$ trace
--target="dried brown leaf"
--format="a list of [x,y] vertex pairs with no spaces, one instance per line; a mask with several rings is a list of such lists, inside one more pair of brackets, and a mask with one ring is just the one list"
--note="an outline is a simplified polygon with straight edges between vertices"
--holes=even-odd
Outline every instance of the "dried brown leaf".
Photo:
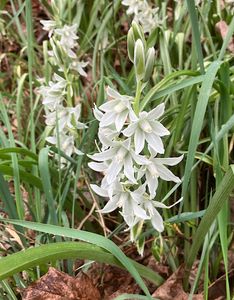
[[[169,300],[173,299],[186,300],[188,299],[188,295],[183,289],[183,281],[184,269],[182,266],[166,280],[164,284],[159,287],[153,294],[152,297],[163,300]],[[193,300],[203,300],[203,296],[202,294],[198,294],[193,296]]]
[[91,280],[88,276],[81,272],[77,278],[72,277],[66,274],[51,267],[47,273],[29,287],[23,291],[22,299],[25,300],[95,300],[100,300],[100,294],[97,288],[93,284]]

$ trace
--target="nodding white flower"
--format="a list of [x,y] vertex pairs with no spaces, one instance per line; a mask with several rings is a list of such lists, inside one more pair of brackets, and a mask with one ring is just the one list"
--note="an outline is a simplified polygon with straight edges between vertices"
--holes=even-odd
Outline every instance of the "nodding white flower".
[[82,69],[85,68],[89,63],[90,62],[78,61],[77,59],[75,60],[74,60],[71,62],[69,67],[71,67],[69,68],[76,71],[82,76],[87,77],[87,73]]
[[149,6],[142,10],[135,16],[134,20],[139,23],[140,23],[142,27],[144,32],[147,33],[147,32],[149,33],[155,28],[161,25],[163,21],[164,20],[160,20],[158,13],[159,12],[159,8],[152,8]]
[[149,189],[150,197],[153,198],[156,196],[156,192],[158,185],[158,178],[160,178],[166,181],[172,181],[176,183],[177,183],[181,182],[180,178],[174,175],[165,165],[173,166],[177,164],[183,159],[183,155],[179,156],[181,157],[173,158],[159,158],[153,157],[149,158],[148,163],[139,170],[138,175],[138,179],[142,178],[142,176],[146,175],[146,183]]
[[98,109],[105,112],[101,118],[100,121],[100,127],[106,127],[112,124],[115,124],[117,131],[120,131],[124,125],[127,119],[130,114],[134,114],[131,105],[132,100],[133,102],[133,97],[128,96],[119,94],[118,92],[113,89],[109,87],[107,89],[107,93],[109,101],[103,104]]
[[55,29],[55,33],[61,36],[60,43],[60,44],[66,52],[67,51],[68,56],[72,58],[76,58],[76,54],[72,51],[73,48],[79,44],[75,41],[78,40],[78,36],[76,35],[77,25],[75,24],[71,26],[66,25],[65,24],[63,28],[59,28]]
[[110,197],[110,198],[104,208],[99,211],[103,213],[108,213],[120,208],[122,209],[121,213],[125,221],[130,228],[134,226],[139,219],[144,220],[149,219],[149,217],[144,210],[140,205],[143,199],[143,195],[145,191],[143,186],[134,191],[131,191],[124,187],[124,186],[117,182],[112,192],[111,198],[110,195],[106,189],[101,188],[96,185],[91,185],[91,186],[95,193],[103,197]]
[[[102,152],[89,156],[94,160],[100,162],[108,161],[108,167],[105,171],[106,175],[105,175],[108,185],[115,181],[117,177],[122,170],[127,179],[133,183],[136,183],[136,180],[134,176],[134,168],[133,166],[134,162],[140,165],[147,164],[148,160],[144,157],[136,154],[131,148],[131,141],[132,140],[128,139],[124,141],[114,142],[111,148]],[[96,163],[96,167],[98,167],[99,163]],[[91,167],[95,165],[90,165]]]
[[40,22],[43,26],[43,30],[48,31],[48,33],[49,39],[51,37],[56,27],[56,22],[52,20],[40,20]]
[[39,92],[42,96],[42,102],[48,109],[53,110],[64,100],[64,95],[65,91],[64,90],[67,84],[67,81],[63,78],[57,74],[54,74],[53,80],[55,80],[49,82],[48,86],[41,86],[39,90]]
[[144,0],[122,0],[122,5],[129,6],[127,10],[127,13],[128,15],[133,14],[137,15],[139,11],[146,9],[148,7],[148,3]]
[[98,135],[98,137],[102,145],[102,150],[104,150],[113,145],[114,140],[119,136],[119,132],[117,132],[115,128],[107,127],[101,127],[103,128],[99,128]]
[[135,116],[132,123],[124,130],[123,129],[123,134],[128,137],[134,135],[135,150],[137,154],[143,150],[145,143],[145,139],[150,146],[157,152],[163,154],[164,152],[164,147],[162,142],[161,137],[169,134],[169,132],[157,119],[164,113],[164,109],[165,105],[160,103],[156,108],[149,112],[144,111],[139,113],[139,117]]
[[161,25],[164,19],[160,19],[159,14],[159,8],[152,8],[148,3],[146,0],[122,0],[122,4],[126,6],[129,6],[127,10],[127,14],[134,14],[134,21],[135,21],[141,25],[144,32],[146,33],[150,33],[155,28]]
[[58,129],[59,131],[63,131],[65,127],[77,129],[83,129],[87,127],[87,126],[79,121],[78,121],[80,117],[81,111],[81,105],[79,104],[75,107],[68,107],[58,106],[55,111],[51,112],[46,115],[46,124],[49,126],[53,126],[55,127],[57,123],[58,125]]
[[74,135],[67,135],[62,132],[61,132],[58,138],[56,135],[47,137],[46,140],[47,141],[52,144],[55,145],[61,149],[67,156],[71,157],[72,154],[75,153],[79,155],[82,155],[83,153],[75,147]]
[[176,205],[184,199],[182,198],[178,200],[178,201],[173,204],[169,206],[167,206],[161,202],[157,201],[153,201],[146,197],[142,203],[143,210],[144,209],[149,217],[153,227],[159,232],[161,232],[164,230],[164,226],[162,217],[157,210],[157,208],[166,208],[168,209]]

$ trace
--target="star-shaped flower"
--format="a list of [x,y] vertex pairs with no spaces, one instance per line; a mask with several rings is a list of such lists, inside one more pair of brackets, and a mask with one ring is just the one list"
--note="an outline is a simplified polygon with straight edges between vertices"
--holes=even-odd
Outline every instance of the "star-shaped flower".
[[181,181],[178,177],[173,174],[165,165],[173,166],[177,164],[183,159],[183,155],[179,156],[181,157],[173,158],[175,157],[169,158],[161,158],[153,157],[149,158],[148,162],[145,166],[141,167],[138,173],[138,179],[145,175],[146,177],[146,182],[148,186],[151,198],[155,198],[156,192],[158,185],[158,178],[160,178],[166,181],[172,181],[177,183]]
[[81,111],[81,105],[79,104],[75,107],[68,107],[58,106],[55,111],[51,112],[46,115],[46,124],[49,126],[53,126],[55,127],[57,123],[58,125],[58,129],[60,132],[64,130],[64,128],[77,129],[82,129],[87,128],[87,126],[79,121],[78,121],[80,117]]
[[133,113],[133,111],[131,105],[132,100],[133,102],[133,97],[128,96],[124,95],[120,95],[118,92],[113,89],[109,87],[107,89],[107,93],[109,101],[103,104],[98,109],[104,112],[105,112],[101,118],[100,121],[100,127],[106,127],[112,124],[115,124],[117,131],[121,131],[121,130],[129,115]]
[[79,62],[76,58],[76,60],[73,60],[70,65],[70,69],[74,70],[80,74],[82,76],[87,77],[87,73],[85,72],[83,68],[84,68],[89,64],[88,62],[80,61]]
[[135,115],[132,119],[133,122],[124,130],[123,129],[123,134],[128,137],[134,135],[135,150],[137,154],[143,150],[145,143],[145,139],[151,147],[157,152],[161,154],[164,153],[164,147],[162,142],[161,137],[169,134],[169,132],[157,119],[163,115],[165,104],[161,104],[149,112],[144,111],[139,113],[139,118]]
[[97,185],[91,185],[92,189],[99,195],[103,197],[109,197],[110,199],[105,206],[100,212],[105,213],[109,213],[113,211],[118,208],[122,208],[121,213],[125,221],[130,228],[134,226],[139,219],[144,220],[149,219],[144,209],[140,205],[143,199],[144,189],[142,186],[133,192],[130,191],[118,182],[113,190],[113,196],[109,196],[108,190],[98,187]]
[[151,222],[153,226],[158,232],[162,232],[164,229],[163,219],[162,217],[157,210],[157,208],[166,208],[168,209],[174,206],[183,200],[183,198],[179,199],[178,201],[173,204],[169,206],[167,206],[161,202],[148,199],[145,198],[145,199],[142,204],[143,209],[144,209],[149,217]]
[[[128,139],[122,142],[113,142],[112,147],[107,150],[95,154],[90,156],[90,158],[96,161],[101,162],[108,162],[108,167],[105,171],[105,176],[109,185],[114,182],[119,173],[123,170],[123,172],[127,179],[133,183],[136,183],[136,180],[134,176],[134,168],[133,164],[134,162],[140,165],[147,164],[147,160],[144,156],[138,155],[131,149],[131,141],[132,140]],[[90,167],[92,167],[95,165],[91,164]],[[97,162],[96,168],[98,168],[98,164]]]

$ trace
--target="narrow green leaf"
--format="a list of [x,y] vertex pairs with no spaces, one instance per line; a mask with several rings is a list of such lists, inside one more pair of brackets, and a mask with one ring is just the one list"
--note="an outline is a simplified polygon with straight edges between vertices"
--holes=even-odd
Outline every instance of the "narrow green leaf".
[[[0,280],[2,280],[17,273],[42,264],[62,259],[77,259],[92,260],[100,262],[118,266],[124,269],[125,267],[111,254],[107,252],[100,247],[93,245],[81,242],[65,242],[61,243],[53,243],[31,248],[9,255],[5,257],[0,260]],[[130,260],[137,270],[141,276],[150,281],[158,286],[164,281],[162,277],[150,269],[132,260]]]
[[63,236],[81,240],[89,243],[94,244],[105,249],[109,252],[113,254],[120,262],[130,273],[139,285],[146,295],[150,297],[150,294],[145,284],[137,271],[135,267],[130,261],[128,257],[120,250],[118,246],[111,241],[104,237],[90,232],[79,230],[68,228],[58,226],[39,223],[25,221],[15,220],[11,220],[0,218],[1,221],[21,226],[34,230],[51,234],[59,236]]
[[203,73],[205,72],[204,67],[203,56],[201,42],[200,34],[199,29],[199,25],[197,13],[194,0],[186,0],[187,5],[191,21],[193,36],[196,48],[196,49],[198,60],[200,67],[201,72]]
[[49,148],[44,148],[40,151],[39,156],[39,160],[38,165],[39,163],[39,169],[41,177],[44,193],[45,193],[47,201],[50,214],[51,220],[53,224],[58,224],[58,222],[56,213],[56,209],[53,195],[52,190],[48,161],[48,158]]
[[198,252],[203,242],[205,237],[211,226],[224,204],[228,199],[230,194],[234,188],[234,165],[231,165],[228,171],[225,175],[211,200],[204,216],[201,221],[193,239],[193,243],[189,255],[186,260],[186,268],[188,274],[192,266]]
[[194,161],[196,150],[198,143],[200,134],[202,127],[206,109],[208,102],[213,83],[215,79],[216,74],[220,66],[221,62],[215,60],[209,67],[206,73],[202,84],[195,111],[191,132],[188,150],[188,154],[185,168],[183,184],[182,189],[182,194],[184,197],[187,190]]

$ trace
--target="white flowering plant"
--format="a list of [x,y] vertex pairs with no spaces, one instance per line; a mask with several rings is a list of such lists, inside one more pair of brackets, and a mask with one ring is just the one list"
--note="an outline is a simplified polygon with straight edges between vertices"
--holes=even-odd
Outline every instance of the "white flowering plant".
[[92,184],[93,191],[97,194],[108,199],[106,204],[101,211],[103,213],[110,213],[118,208],[131,232],[131,239],[136,241],[135,229],[145,221],[150,221],[155,230],[162,232],[164,228],[162,217],[157,208],[169,208],[181,201],[182,198],[172,205],[167,206],[159,200],[163,196],[157,195],[158,182],[161,180],[172,181],[176,183],[180,182],[180,178],[176,176],[165,166],[173,166],[177,164],[182,160],[183,156],[168,158],[161,157],[165,152],[165,148],[162,139],[170,134],[169,130],[163,125],[161,120],[165,110],[165,104],[161,103],[154,108],[147,111],[141,108],[141,100],[143,91],[153,72],[155,56],[155,51],[153,47],[147,49],[147,43],[144,37],[144,33],[140,25],[138,25],[134,20],[128,34],[127,42],[129,58],[133,63],[136,82],[136,92],[135,97],[127,95],[122,95],[114,88],[108,86],[106,90],[107,97],[107,101],[99,107],[94,107],[94,114],[99,123],[98,136],[101,143],[101,151],[89,156],[94,161],[89,163],[89,167],[94,170],[105,174],[100,185]]
[[[84,123],[80,122],[81,112],[81,103],[74,103],[74,92],[72,82],[78,79],[80,75],[87,78],[87,74],[84,69],[89,63],[79,59],[76,53],[78,46],[77,25],[75,24],[70,26],[66,24],[65,25],[57,24],[56,21],[48,20],[40,20],[44,30],[48,32],[49,41],[51,48],[48,52],[55,69],[57,70],[52,77],[52,79],[47,84],[44,79],[40,79],[43,83],[38,91],[42,97],[42,102],[44,106],[45,116],[45,122],[48,127],[50,134],[46,139],[47,143],[54,145],[70,158],[72,154],[84,155],[76,146],[78,138],[78,131],[79,131],[88,127]],[[62,156],[61,161],[62,165],[66,164],[66,159]]]
[[[233,35],[234,29],[233,0],[214,1],[210,0],[46,0],[1,0],[0,5],[0,240],[0,299],[55,299],[80,298],[81,293],[87,299],[130,299],[163,299],[212,298],[218,283],[223,285],[216,295],[220,298],[231,300],[233,291],[232,285],[233,211],[234,163],[233,152],[234,101]],[[132,277],[127,274],[112,269],[112,264],[128,271]],[[87,278],[88,273],[95,281],[95,285]]]

